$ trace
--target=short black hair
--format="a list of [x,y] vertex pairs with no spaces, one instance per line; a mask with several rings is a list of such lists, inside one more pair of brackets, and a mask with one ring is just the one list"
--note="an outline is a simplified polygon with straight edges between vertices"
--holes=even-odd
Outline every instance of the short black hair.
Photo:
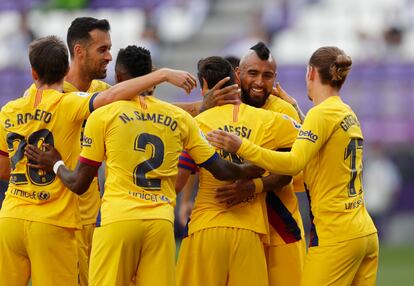
[[130,45],[124,49],[120,49],[116,61],[116,67],[120,67],[132,77],[137,77],[142,76],[148,74],[152,71],[152,61],[151,54],[149,50],[143,47],[138,47],[134,45]]
[[88,42],[91,38],[89,32],[96,29],[107,32],[111,31],[110,30],[110,26],[109,22],[105,19],[98,20],[98,19],[91,17],[79,17],[72,21],[71,25],[68,30],[67,37],[67,43],[71,57],[73,57],[74,53],[74,47],[77,43],[82,42]]
[[262,60],[268,60],[270,56],[270,51],[268,47],[263,42],[259,42],[249,49],[255,51],[256,55]]
[[213,56],[205,58],[199,61],[197,66],[198,70],[198,77],[201,88],[203,85],[203,79],[205,79],[207,83],[207,87],[210,89],[214,87],[219,81],[226,77],[230,77],[230,80],[223,85],[223,87],[231,85],[236,83],[236,79],[234,70],[230,62],[223,58],[218,56]]
[[32,42],[29,47],[29,58],[31,66],[36,72],[39,77],[39,81],[44,84],[53,84],[62,81],[69,69],[68,51],[64,43],[57,36],[48,36],[46,37],[40,38]]
[[238,67],[240,62],[240,58],[235,56],[227,56],[223,58],[225,59],[230,62],[230,63],[234,69]]

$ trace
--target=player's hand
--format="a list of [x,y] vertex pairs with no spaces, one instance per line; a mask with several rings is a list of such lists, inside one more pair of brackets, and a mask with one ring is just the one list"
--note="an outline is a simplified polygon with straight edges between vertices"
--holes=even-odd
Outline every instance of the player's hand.
[[191,213],[193,207],[193,203],[192,201],[186,202],[181,201],[178,212],[178,217],[180,225],[184,227],[185,226],[186,226],[188,219]]
[[52,146],[48,144],[43,144],[44,151],[40,149],[36,146],[32,145],[27,145],[25,149],[25,154],[29,160],[27,165],[34,168],[38,169],[42,169],[48,172],[53,172],[53,166],[57,161],[61,160],[61,156],[57,150]]
[[218,148],[220,148],[228,152],[232,153],[236,153],[237,151],[240,147],[242,143],[242,139],[235,135],[221,130],[214,130],[210,132],[209,132],[206,137],[209,142],[214,146]]
[[220,187],[220,188],[216,189],[216,193],[215,198],[219,201],[217,202],[225,204],[230,207],[243,202],[248,202],[254,198],[255,186],[252,180],[248,179],[242,179],[234,182],[234,183]]
[[228,104],[236,104],[241,102],[240,97],[240,92],[239,85],[235,84],[222,88],[221,87],[230,80],[230,77],[226,77],[218,82],[214,87],[206,92],[203,97],[203,102],[201,107],[201,111],[204,111],[213,107]]
[[165,68],[163,70],[165,74],[166,80],[170,83],[178,87],[183,88],[186,92],[188,95],[191,91],[191,90],[197,86],[197,82],[195,77],[191,74],[188,72],[184,71]]
[[297,101],[286,92],[281,86],[279,82],[277,82],[276,87],[273,87],[272,92],[272,94],[279,97],[285,101],[293,105],[297,104]]

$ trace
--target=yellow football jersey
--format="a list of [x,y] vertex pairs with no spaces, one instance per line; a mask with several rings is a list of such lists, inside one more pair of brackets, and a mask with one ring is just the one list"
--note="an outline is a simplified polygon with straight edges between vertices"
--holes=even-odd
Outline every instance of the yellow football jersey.
[[10,159],[11,172],[8,190],[0,213],[0,217],[9,217],[41,222],[65,227],[80,228],[80,218],[77,195],[66,189],[59,179],[57,179],[54,173],[49,173],[27,166],[27,159],[24,155],[25,145],[32,144],[41,147],[44,142],[57,147],[68,167],[73,169],[76,165],[77,157],[80,152],[79,136],[82,123],[89,115],[93,108],[92,95],[85,93],[80,94],[74,93],[63,94],[55,90],[37,90],[33,84],[28,90],[26,96],[10,102],[1,109],[1,128],[0,149],[3,153],[7,152]]
[[[196,117],[197,122],[204,133],[218,129],[224,130],[250,140],[266,148],[275,149],[286,148],[290,148],[293,143],[298,131],[297,124],[288,116],[260,109],[255,108],[245,104],[238,105],[227,105],[215,107],[204,112]],[[265,194],[263,193],[253,197],[245,202],[229,208],[225,205],[218,203],[215,197],[217,188],[230,182],[216,180],[211,173],[201,168],[199,176],[199,188],[188,226],[188,233],[191,234],[202,229],[221,226],[224,227],[234,227],[252,230],[261,234],[268,234],[268,226],[265,202]],[[227,160],[237,163],[244,162],[242,157],[219,150],[221,157]]]
[[[270,227],[270,245],[281,245],[297,241],[304,238],[304,232],[302,218],[299,209],[299,204],[295,192],[303,192],[304,190],[303,184],[294,184],[296,179],[295,177],[294,182],[284,187],[281,191],[273,193],[269,193],[266,198],[268,215]],[[276,96],[270,95],[262,108],[268,110],[285,114],[289,116],[300,123],[300,119],[296,111],[293,106],[280,98]]]
[[202,165],[218,157],[214,149],[208,144],[193,118],[185,111],[152,96],[144,97],[140,96],[130,101],[120,101],[101,108],[92,113],[87,122],[80,161],[89,164],[97,164],[106,159],[107,176],[105,184],[105,192],[102,200],[101,213],[102,225],[117,221],[136,219],[166,219],[173,222],[174,218],[173,209],[176,197],[175,188],[175,181],[178,170],[177,165],[179,155],[183,149],[187,149],[196,162]]
[[263,106],[261,108],[275,112],[277,112],[288,115],[289,116],[298,122],[300,122],[300,119],[298,114],[294,107],[290,104],[282,99],[276,96],[272,95],[270,95]]
[[310,110],[307,115],[290,153],[272,152],[255,145],[244,139],[240,148],[237,153],[272,172],[283,174],[295,174],[304,168],[304,179],[311,206],[311,213],[312,225],[310,246],[325,245],[368,235],[377,231],[366,209],[363,196],[363,189],[361,180],[362,168],[363,137],[359,122],[355,114],[349,106],[343,103],[340,97],[332,96]]
[[[100,206],[101,201],[98,181],[98,177],[95,177],[92,182],[88,190],[83,194],[79,196],[79,204],[82,223],[83,225],[92,224],[96,222],[97,216]],[[87,92],[88,93],[94,93],[103,91],[110,88],[110,85],[102,81],[97,80],[93,80]],[[64,81],[63,89],[65,93],[70,92],[75,92],[80,91],[70,83],[66,81]],[[85,122],[84,121],[80,136],[80,139],[82,136]]]

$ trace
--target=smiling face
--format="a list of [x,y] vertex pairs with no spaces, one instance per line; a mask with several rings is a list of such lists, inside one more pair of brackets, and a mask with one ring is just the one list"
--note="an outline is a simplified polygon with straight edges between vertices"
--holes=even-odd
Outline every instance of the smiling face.
[[271,93],[276,77],[276,64],[271,54],[267,60],[261,60],[254,51],[252,51],[243,58],[237,71],[239,76],[241,88],[242,98],[243,102],[249,105],[257,107],[262,107]]
[[107,67],[108,63],[112,60],[112,57],[110,51],[112,45],[110,36],[109,32],[103,31],[98,29],[94,29],[89,33],[91,37],[90,41],[87,43],[85,56],[82,64],[85,70],[85,73],[89,75],[91,79],[103,79],[106,77]]

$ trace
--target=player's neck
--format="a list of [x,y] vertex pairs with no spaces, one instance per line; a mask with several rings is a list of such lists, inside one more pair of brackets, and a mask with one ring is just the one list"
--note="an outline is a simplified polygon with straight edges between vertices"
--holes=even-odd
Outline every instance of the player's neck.
[[65,78],[65,81],[69,82],[71,84],[79,90],[79,91],[86,92],[89,88],[91,84],[92,80],[88,75],[85,75],[79,65],[75,64],[72,62],[68,73]]
[[321,103],[327,99],[328,98],[334,96],[339,96],[338,90],[328,85],[320,85],[314,92],[313,100],[312,100],[315,106]]
[[39,90],[47,90],[51,89],[56,90],[60,92],[63,92],[63,80],[57,83],[51,84],[44,84],[38,81],[35,81],[35,85],[38,91]]

